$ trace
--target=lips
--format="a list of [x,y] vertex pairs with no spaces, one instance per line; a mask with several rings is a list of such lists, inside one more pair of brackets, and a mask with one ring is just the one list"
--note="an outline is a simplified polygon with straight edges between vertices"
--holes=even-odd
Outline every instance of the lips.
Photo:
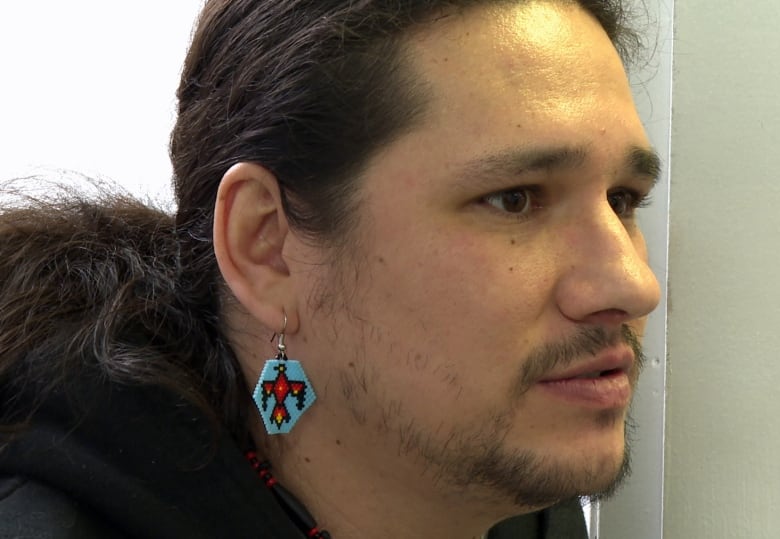
[[629,404],[632,391],[630,375],[634,364],[634,356],[631,350],[627,347],[609,349],[590,360],[579,362],[559,372],[554,372],[540,380],[537,385],[548,395],[577,405],[599,409],[624,407]]
[[551,382],[572,379],[594,378],[617,371],[621,371],[627,374],[632,370],[634,362],[634,355],[632,350],[627,347],[622,347],[618,348],[612,348],[604,351],[587,361],[579,361],[562,371],[551,373],[543,378],[540,382]]

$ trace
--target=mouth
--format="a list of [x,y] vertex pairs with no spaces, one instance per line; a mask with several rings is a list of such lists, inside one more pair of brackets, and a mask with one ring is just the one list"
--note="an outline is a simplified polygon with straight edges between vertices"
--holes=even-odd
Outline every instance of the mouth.
[[607,409],[624,408],[630,403],[632,392],[631,374],[634,362],[633,352],[629,349],[624,350],[613,350],[600,354],[591,361],[584,362],[559,373],[554,373],[536,383],[549,396],[578,406],[597,409]]
[[575,376],[569,379],[596,379],[609,376],[623,372],[623,369],[617,368],[605,370],[600,370],[584,373],[580,375]]

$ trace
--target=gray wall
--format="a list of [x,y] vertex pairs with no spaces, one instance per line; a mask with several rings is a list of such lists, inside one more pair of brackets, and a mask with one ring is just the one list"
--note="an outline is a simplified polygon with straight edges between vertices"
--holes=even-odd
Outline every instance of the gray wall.
[[635,0],[638,15],[647,12],[648,18],[638,16],[636,24],[648,37],[648,54],[652,53],[648,61],[637,62],[629,71],[636,103],[651,142],[665,162],[664,173],[653,192],[651,206],[640,211],[641,224],[647,242],[651,267],[658,277],[662,292],[661,303],[649,318],[645,334],[644,347],[647,359],[632,407],[632,415],[635,425],[632,435],[632,476],[616,497],[602,504],[597,525],[592,527],[592,536],[604,539],[657,539],[663,535],[664,414],[666,375],[667,290],[666,285],[668,238],[671,117],[673,43],[673,0]]
[[776,0],[751,0],[747,2],[700,0],[677,0],[675,15],[675,31],[669,273],[668,380],[667,396],[664,537],[671,539],[780,538],[780,269],[780,84],[780,3]]

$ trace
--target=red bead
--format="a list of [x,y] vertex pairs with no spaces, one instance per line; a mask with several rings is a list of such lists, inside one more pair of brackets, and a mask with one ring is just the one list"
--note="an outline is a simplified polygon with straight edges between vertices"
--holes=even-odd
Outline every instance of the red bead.
[[[245,456],[259,477],[274,494],[277,498],[285,507],[285,509],[299,528],[304,532],[309,539],[330,539],[331,537],[327,531],[318,529],[314,520],[303,505],[274,478],[270,471],[270,463],[267,461],[260,462],[255,452],[251,451],[246,451]],[[308,532],[304,531],[309,528]]]

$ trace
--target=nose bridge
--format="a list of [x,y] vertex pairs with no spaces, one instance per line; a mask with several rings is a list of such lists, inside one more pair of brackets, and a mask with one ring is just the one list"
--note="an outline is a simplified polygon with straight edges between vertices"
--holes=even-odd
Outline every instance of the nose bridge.
[[[622,265],[629,262],[638,255],[641,256],[634,241],[622,220],[614,212],[606,200],[598,205],[596,210],[583,216],[582,221],[579,225],[580,231],[588,237],[593,249],[592,253],[596,253],[600,255],[601,260],[596,259],[597,257],[590,256],[586,259],[599,265],[604,264],[613,264]],[[644,245],[642,241],[642,252]],[[583,238],[586,242],[588,238]]]
[[643,237],[638,229],[630,229],[636,224],[630,224],[628,230],[624,223],[614,212],[605,199],[601,205],[584,212],[570,224],[569,240],[566,244],[567,252],[562,255],[569,258],[566,273],[561,282],[559,304],[569,317],[580,319],[606,312],[621,313],[626,319],[644,316],[657,305],[660,293],[658,283],[647,262],[647,255]]

